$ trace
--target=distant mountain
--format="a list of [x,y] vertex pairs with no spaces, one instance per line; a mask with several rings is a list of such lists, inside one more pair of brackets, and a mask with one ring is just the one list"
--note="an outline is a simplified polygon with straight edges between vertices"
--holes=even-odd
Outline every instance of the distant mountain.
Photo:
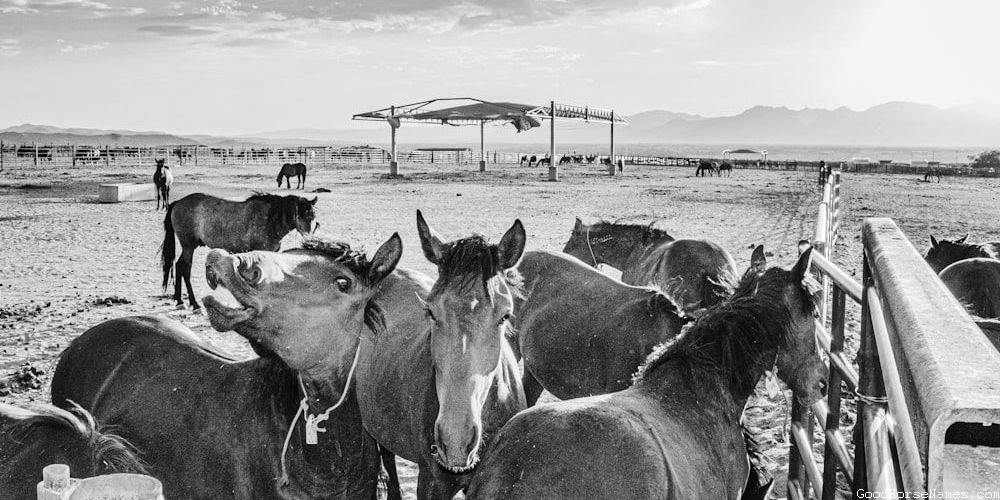
[[[630,125],[614,127],[615,143],[696,144],[851,145],[948,147],[1000,145],[1000,107],[986,103],[975,103],[945,109],[930,105],[904,102],[888,102],[859,112],[843,107],[832,110],[809,108],[794,110],[786,107],[756,106],[734,116],[708,117],[664,110],[651,110],[627,116]],[[159,145],[196,144],[225,147],[258,147],[268,145],[322,145],[385,144],[389,142],[389,128],[387,124],[354,122],[351,128],[335,129],[297,128],[228,136],[199,135],[181,136],[158,132],[135,132],[124,130],[69,129],[27,124],[0,130],[0,139],[7,143]],[[442,144],[462,145],[479,143],[479,127],[449,127],[431,124],[405,124],[396,132],[399,145]],[[567,121],[556,124],[556,143],[569,144],[603,144],[609,142],[611,130],[608,124]],[[486,144],[547,144],[549,125],[545,125],[519,134],[509,124],[488,126],[485,130]]]

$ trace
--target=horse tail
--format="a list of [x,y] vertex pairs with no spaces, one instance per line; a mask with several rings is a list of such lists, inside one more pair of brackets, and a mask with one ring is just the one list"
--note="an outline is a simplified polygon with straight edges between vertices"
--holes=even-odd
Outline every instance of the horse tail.
[[386,496],[387,500],[402,500],[395,459],[395,455],[390,451],[378,444],[384,474],[380,474],[379,478],[386,490]]
[[165,294],[168,285],[176,256],[176,245],[174,231],[171,218],[174,207],[176,202],[168,204],[164,221],[164,228],[165,234],[161,250],[161,260],[163,276],[162,289]]

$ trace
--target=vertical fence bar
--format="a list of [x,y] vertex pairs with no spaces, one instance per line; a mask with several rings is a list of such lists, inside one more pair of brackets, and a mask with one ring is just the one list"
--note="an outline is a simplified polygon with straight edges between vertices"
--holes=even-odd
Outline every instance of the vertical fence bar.
[[[830,352],[831,356],[843,353],[845,333],[846,295],[842,289],[835,286],[833,290],[832,301],[831,338]],[[828,411],[825,428],[827,433],[839,433],[840,425],[841,390],[842,377],[839,370],[833,368],[831,363],[827,388],[828,392],[827,397]],[[837,492],[837,461],[834,455],[834,446],[828,440],[824,450],[824,463],[822,500],[835,500]]]

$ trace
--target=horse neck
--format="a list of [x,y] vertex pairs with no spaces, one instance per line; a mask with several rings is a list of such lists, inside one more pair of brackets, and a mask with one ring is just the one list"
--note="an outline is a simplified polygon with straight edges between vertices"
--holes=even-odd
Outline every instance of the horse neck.
[[642,229],[638,227],[626,226],[615,227],[609,226],[600,228],[595,231],[592,227],[584,237],[596,263],[606,264],[623,270],[635,257],[637,250],[642,250]]

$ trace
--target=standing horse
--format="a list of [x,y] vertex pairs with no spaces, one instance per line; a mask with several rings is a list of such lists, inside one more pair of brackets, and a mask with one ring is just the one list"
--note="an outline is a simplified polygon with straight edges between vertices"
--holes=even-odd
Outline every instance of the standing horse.
[[964,304],[969,313],[984,318],[1000,318],[1000,260],[980,257],[960,260],[950,265],[941,271],[939,276],[955,297]]
[[537,161],[536,166],[541,167],[542,164],[546,164],[552,167],[552,163],[551,158],[547,157],[543,157]]
[[50,405],[34,404],[28,409],[0,403],[0,500],[22,500],[36,497],[36,487],[42,476],[42,468],[57,463],[68,465],[73,477],[84,478],[115,473],[147,473],[133,446],[123,438],[100,429],[93,415],[73,403],[70,411]]
[[707,240],[693,239],[676,240],[664,231],[648,226],[610,223],[602,221],[587,226],[577,217],[572,233],[563,251],[591,265],[606,264],[621,270],[623,283],[639,286],[655,285],[672,297],[686,312],[714,305],[728,295],[736,275],[735,262],[728,252],[716,243]]
[[[256,194],[242,202],[229,201],[201,193],[193,193],[169,205],[164,220],[165,233],[162,250],[163,291],[167,289],[172,267],[175,267],[175,283],[174,298],[178,307],[183,307],[181,292],[182,280],[186,283],[188,298],[192,309],[196,310],[200,308],[195,297],[190,279],[194,250],[200,246],[224,249],[233,252],[256,250],[275,251],[279,249],[282,238],[294,229],[303,235],[312,234],[315,215],[314,206],[317,199],[308,200],[298,196],[280,196],[265,194]],[[176,257],[175,234],[182,248],[181,257],[174,262]]]
[[716,174],[718,171],[718,166],[716,162],[704,160],[699,162],[696,172],[696,176],[710,176]]
[[930,169],[925,173],[924,180],[926,182],[930,182],[931,177],[935,177],[937,179],[937,183],[941,183],[942,171],[938,169]]
[[826,370],[816,349],[813,294],[819,289],[814,279],[807,274],[811,250],[804,253],[791,271],[774,268],[762,272],[747,272],[732,298],[709,310],[681,335],[658,348],[638,372],[633,386],[617,393],[535,406],[515,416],[498,433],[468,491],[468,499],[554,499],[691,498],[738,499],[749,478],[745,443],[740,431],[740,418],[746,401],[764,372],[777,365],[779,375],[790,385],[795,396],[807,405],[819,398]]
[[305,185],[307,168],[304,163],[285,163],[281,168],[277,177],[277,187],[280,188],[283,178],[285,179],[286,185],[290,190],[290,179],[293,175],[297,177],[297,185],[296,189],[304,189]]
[[479,235],[447,242],[428,226],[418,210],[417,223],[424,256],[438,267],[438,279],[429,291],[395,295],[407,303],[422,302],[422,308],[408,308],[418,321],[399,321],[400,330],[390,326],[386,333],[368,339],[371,345],[358,373],[359,401],[366,428],[383,447],[419,465],[417,499],[450,499],[468,484],[483,449],[488,449],[491,437],[513,415],[526,407],[518,376],[517,363],[506,338],[520,277],[514,269],[523,251],[526,232],[518,220],[496,244],[489,244]]
[[206,277],[214,295],[204,298],[210,323],[218,331],[234,330],[252,342],[261,356],[241,362],[216,349],[179,322],[162,317],[132,317],[106,321],[73,340],[60,359],[52,381],[52,400],[59,406],[75,400],[142,449],[151,474],[163,482],[165,498],[202,499],[375,499],[380,457],[375,441],[363,429],[352,378],[359,359],[360,338],[365,330],[381,331],[382,315],[374,297],[382,280],[392,272],[402,252],[401,239],[395,234],[370,258],[341,244],[310,239],[301,248],[279,253],[258,251],[233,255],[214,249],[206,259]]
[[722,172],[726,172],[727,176],[732,176],[733,166],[731,163],[725,161],[721,163],[716,171],[716,175],[722,176]]
[[170,167],[165,165],[165,159],[155,159],[156,166],[156,170],[153,176],[153,182],[156,190],[157,210],[161,208],[161,198],[162,200],[162,206],[165,210],[169,203],[169,194],[173,181],[173,176]]
[[977,244],[973,243],[966,243],[968,234],[957,240],[937,240],[932,236],[930,236],[931,245],[924,259],[937,274],[951,264],[963,259],[980,257],[985,258],[1000,259],[1000,242],[989,242]]

